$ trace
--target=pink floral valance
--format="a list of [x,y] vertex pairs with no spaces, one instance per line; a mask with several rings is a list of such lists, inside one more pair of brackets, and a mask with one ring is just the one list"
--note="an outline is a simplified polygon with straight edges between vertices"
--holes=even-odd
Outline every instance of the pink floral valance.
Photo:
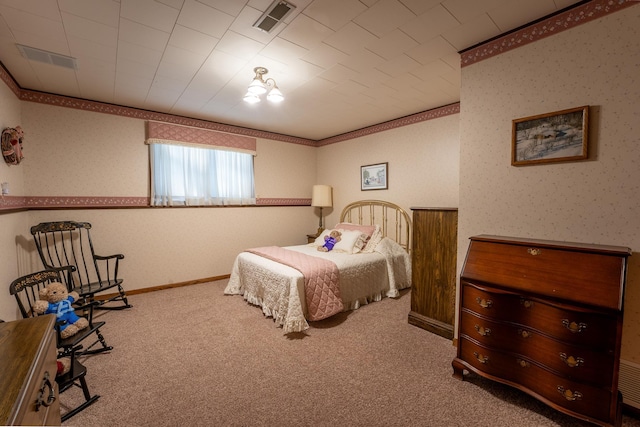
[[212,148],[222,149],[245,152],[256,155],[256,139],[249,137],[231,134],[200,128],[153,121],[147,121],[147,135],[146,144],[158,143],[190,145],[205,146]]

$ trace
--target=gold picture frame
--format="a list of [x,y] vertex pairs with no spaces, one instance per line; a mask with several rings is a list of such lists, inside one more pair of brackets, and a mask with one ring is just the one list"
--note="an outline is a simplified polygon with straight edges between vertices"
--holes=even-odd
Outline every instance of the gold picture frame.
[[517,166],[583,160],[588,158],[588,141],[589,105],[512,120],[512,153],[511,166]]

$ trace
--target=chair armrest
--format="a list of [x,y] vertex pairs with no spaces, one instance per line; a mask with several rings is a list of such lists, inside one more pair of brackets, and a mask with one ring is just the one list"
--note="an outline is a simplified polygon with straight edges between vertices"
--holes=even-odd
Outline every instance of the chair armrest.
[[60,272],[64,272],[66,271],[68,273],[76,271],[76,267],[72,265],[65,265],[67,266],[55,267],[49,267],[52,269]]
[[96,306],[100,306],[100,301],[95,301],[87,302],[83,304],[82,300],[78,300],[72,305],[74,310],[84,310],[91,309]]
[[124,255],[122,254],[113,254],[115,255],[104,256],[98,255],[94,255],[94,259],[99,260],[107,260],[111,259],[116,258],[117,260],[124,259]]
[[[118,280],[119,261],[124,258],[124,254],[115,254],[107,256],[94,255],[94,261],[97,269],[99,270],[98,275],[101,272],[105,273],[105,276],[102,276],[109,282]],[[103,261],[99,264],[97,263]]]

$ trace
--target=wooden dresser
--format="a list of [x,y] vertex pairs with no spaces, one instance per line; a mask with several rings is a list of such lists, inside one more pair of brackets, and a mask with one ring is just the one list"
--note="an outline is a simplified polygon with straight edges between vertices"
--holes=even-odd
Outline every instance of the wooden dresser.
[[631,253],[630,248],[535,240],[483,235],[472,237],[460,280],[460,303],[457,356],[452,363],[455,377],[462,379],[465,369],[486,377],[518,388],[558,410],[581,419],[603,426],[620,426],[622,398],[617,390],[623,314],[622,310],[627,260]]
[[57,369],[57,353],[54,326],[56,318],[53,314],[5,323],[0,323],[0,365],[3,371],[0,377],[0,425],[61,425],[61,420],[57,385],[55,380]]
[[457,256],[457,224],[458,212],[457,208],[417,208],[412,208],[413,214],[413,226],[411,311],[408,316],[409,323],[450,339],[453,338],[455,311],[456,268]]

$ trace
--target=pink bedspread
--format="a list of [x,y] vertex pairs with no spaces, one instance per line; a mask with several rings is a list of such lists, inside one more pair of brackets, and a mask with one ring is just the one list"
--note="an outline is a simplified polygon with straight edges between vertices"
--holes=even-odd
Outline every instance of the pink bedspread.
[[291,267],[303,273],[305,284],[305,295],[308,313],[308,320],[313,321],[321,320],[343,311],[343,305],[339,285],[339,272],[335,262],[275,246],[248,249],[246,252],[250,252]]

